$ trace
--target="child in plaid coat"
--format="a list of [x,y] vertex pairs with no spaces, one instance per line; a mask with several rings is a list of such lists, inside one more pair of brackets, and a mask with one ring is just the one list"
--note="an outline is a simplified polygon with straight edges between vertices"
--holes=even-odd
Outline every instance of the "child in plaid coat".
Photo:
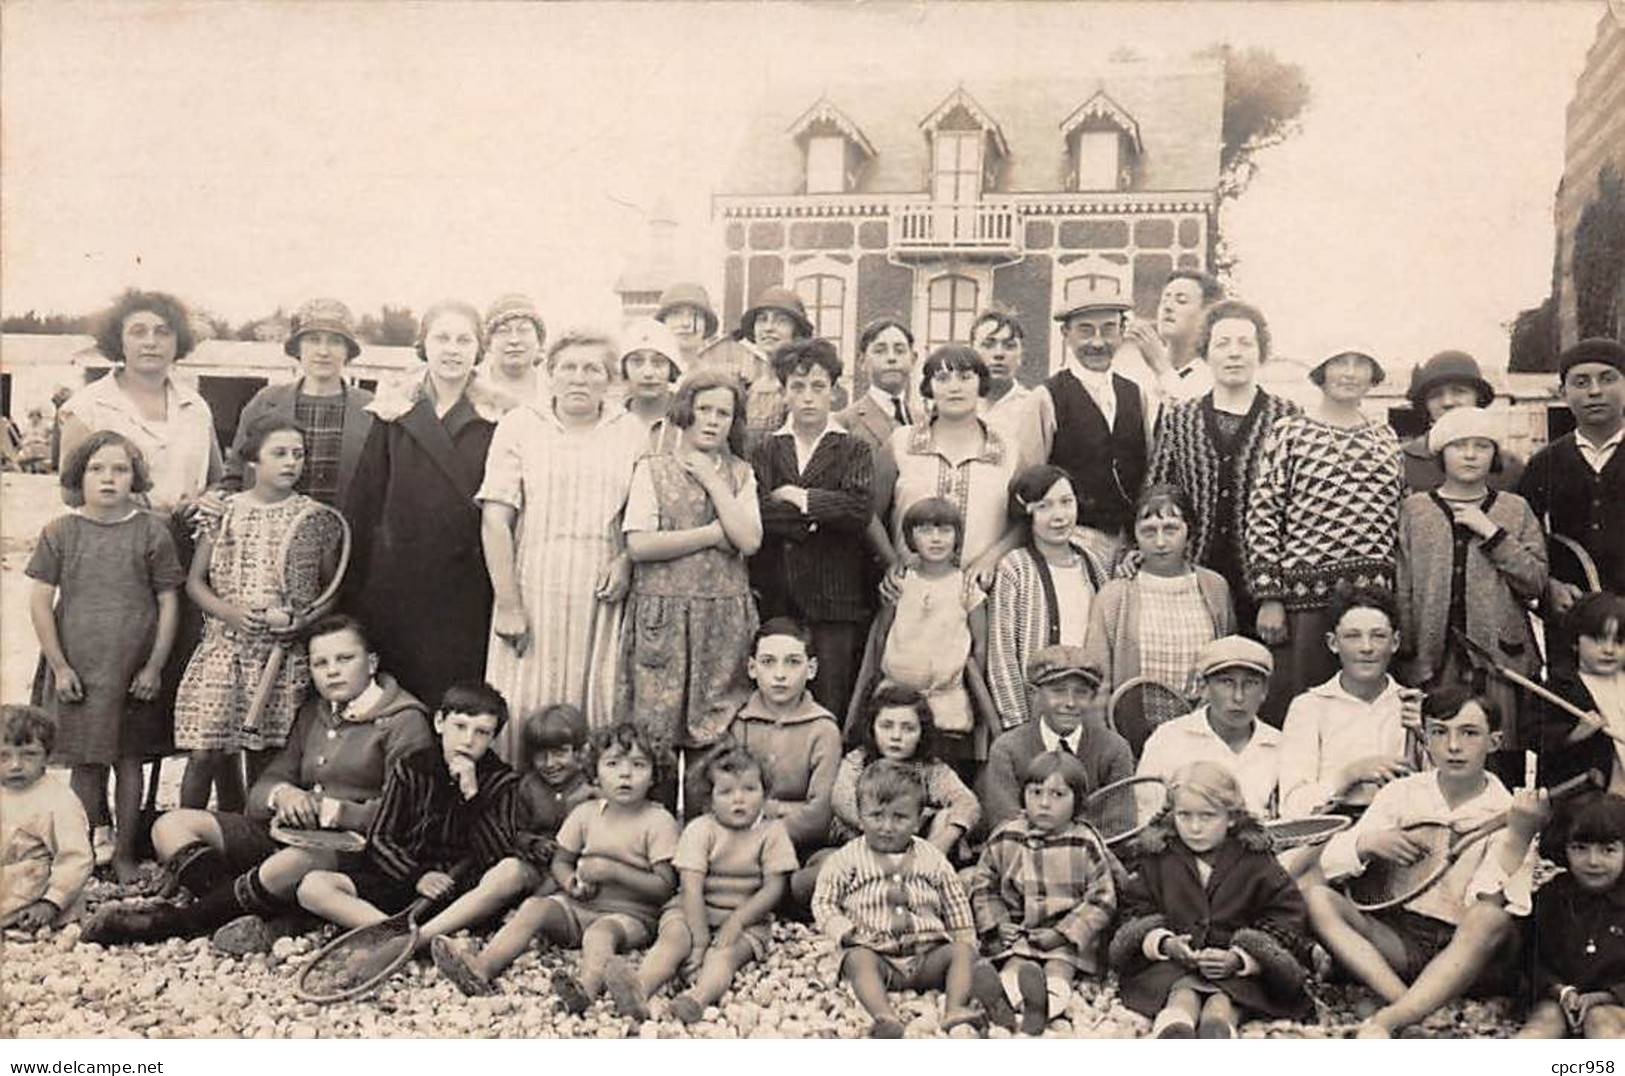
[[1098,833],[1080,817],[1090,787],[1087,772],[1074,755],[1052,751],[1036,756],[1025,765],[1023,775],[1024,814],[995,828],[970,876],[969,887],[975,921],[991,960],[1003,962],[1001,978],[1007,993],[1022,1006],[1022,1031],[1039,1035],[1070,999],[1075,975],[1097,975],[1101,972],[1100,941],[1117,907],[1111,855]]

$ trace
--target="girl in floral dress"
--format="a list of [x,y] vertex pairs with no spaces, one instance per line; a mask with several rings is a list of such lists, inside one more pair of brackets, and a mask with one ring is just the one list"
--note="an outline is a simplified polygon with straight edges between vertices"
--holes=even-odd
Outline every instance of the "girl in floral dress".
[[674,399],[669,421],[682,432],[675,452],[644,456],[635,466],[624,517],[627,551],[635,567],[622,639],[622,673],[617,690],[617,715],[638,724],[653,740],[669,746],[704,747],[718,739],[752,690],[744,668],[758,622],[744,559],[760,547],[762,530],[754,472],[739,456],[743,440],[744,400],[733,378],[703,369],[683,382]]
[[305,442],[303,430],[287,416],[267,416],[249,427],[243,455],[255,463],[255,486],[226,500],[222,515],[205,525],[191,568],[186,591],[207,616],[203,640],[185,669],[176,703],[175,745],[190,753],[180,795],[182,807],[206,808],[212,786],[227,801],[241,801],[243,776],[235,755],[246,749],[250,783],[275,749],[282,747],[309,679],[307,659],[297,646],[288,650],[261,714],[249,714],[263,668],[274,646],[319,612],[310,608],[333,571],[341,526],[336,515],[293,489],[303,471]]

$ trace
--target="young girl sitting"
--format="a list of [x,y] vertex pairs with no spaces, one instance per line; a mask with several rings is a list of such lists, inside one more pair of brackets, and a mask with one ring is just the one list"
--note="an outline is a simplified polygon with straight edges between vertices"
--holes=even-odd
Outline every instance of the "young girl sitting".
[[846,844],[829,859],[819,875],[813,902],[814,922],[835,947],[821,969],[829,979],[844,978],[874,1021],[871,1038],[901,1038],[905,1029],[889,997],[889,991],[945,989],[942,1029],[979,1022],[980,1016],[970,1005],[972,993],[995,1023],[1012,1028],[1016,1020],[994,968],[976,955],[974,920],[967,895],[948,861],[928,842],[916,836],[923,816],[925,792],[916,767],[882,758],[866,768],[857,784],[864,835]]
[[1539,783],[1546,787],[1595,768],[1609,777],[1607,791],[1625,796],[1625,597],[1604,591],[1587,595],[1574,605],[1565,621],[1575,640],[1576,655],[1575,672],[1555,679],[1552,690],[1589,716],[1581,721],[1553,705],[1537,709],[1539,728],[1528,738],[1540,741]]
[[[1198,693],[1197,658],[1204,644],[1232,633],[1234,623],[1229,585],[1219,573],[1190,563],[1187,552],[1194,519],[1188,496],[1176,486],[1154,485],[1145,490],[1136,507],[1132,529],[1137,551],[1124,561],[1130,576],[1107,583],[1092,604],[1085,651],[1112,689],[1139,675],[1154,679],[1190,699]],[[1183,714],[1168,712],[1146,713],[1144,729],[1120,729],[1136,755],[1154,726]]]
[[[108,849],[120,883],[134,881],[137,869],[135,849],[141,800],[143,759],[164,752],[167,739],[166,717],[153,703],[159,693],[161,672],[175,638],[179,606],[177,591],[185,577],[165,521],[139,507],[132,497],[152,487],[145,460],[139,448],[119,433],[102,431],[91,435],[69,455],[60,476],[66,499],[79,510],[53,519],[42,531],[25,572],[34,582],[30,605],[31,621],[42,652],[32,700],[56,719],[55,764],[72,766],[71,784],[96,830],[97,844]],[[115,812],[108,816],[108,766],[116,770]]]
[[267,658],[278,641],[287,641],[302,623],[326,611],[310,608],[334,570],[341,527],[337,515],[294,489],[304,471],[305,436],[301,427],[286,415],[267,415],[251,424],[243,441],[244,458],[254,464],[254,486],[226,499],[220,516],[207,518],[192,563],[186,591],[206,616],[203,640],[188,663],[177,693],[174,744],[191,753],[179,793],[181,807],[207,807],[212,785],[224,804],[243,800],[237,751],[247,749],[250,784],[286,740],[298,706],[310,682],[307,656],[296,647],[289,648],[261,713],[250,712]]
[[434,938],[492,918],[524,894],[545,895],[558,890],[549,869],[560,828],[572,810],[596,794],[583,769],[583,751],[587,738],[586,720],[579,709],[569,704],[556,704],[529,715],[521,729],[519,763],[526,768],[515,794],[515,851],[489,868],[475,885],[423,925],[423,945]]
[[1406,684],[1437,687],[1452,683],[1490,692],[1509,719],[1501,751],[1514,753],[1516,776],[1522,779],[1522,745],[1513,741],[1511,716],[1518,713],[1519,698],[1512,684],[1498,678],[1475,686],[1474,668],[1461,635],[1496,656],[1497,662],[1527,677],[1538,677],[1542,661],[1529,622],[1526,606],[1544,592],[1547,579],[1545,536],[1529,505],[1516,494],[1492,491],[1487,483],[1500,451],[1500,436],[1494,419],[1480,408],[1462,407],[1444,413],[1428,433],[1428,448],[1442,464],[1444,484],[1430,492],[1412,494],[1402,503],[1398,532],[1396,589],[1401,648],[1398,678]]
[[[647,455],[636,463],[623,516],[627,552],[634,566],[625,616],[615,714],[638,724],[653,742],[670,747],[704,747],[716,742],[751,691],[745,667],[758,621],[745,560],[760,548],[763,532],[754,472],[743,459],[744,398],[736,380],[717,370],[701,370],[682,381],[672,402],[669,423],[682,432],[675,452]],[[675,805],[675,787],[661,789]]]
[[687,1025],[701,1020],[705,1008],[721,998],[742,966],[767,955],[771,911],[785,895],[789,876],[797,866],[796,853],[782,819],[767,819],[762,812],[769,791],[762,762],[745,748],[730,744],[721,747],[702,764],[710,794],[709,811],[685,827],[672,862],[680,876],[680,892],[661,914],[657,939],[635,973],[620,957],[610,958],[604,978],[619,1013],[640,1021],[649,1018],[647,997],[682,971],[691,985],[673,1000],[670,1012]]
[[880,758],[917,765],[926,795],[924,806],[925,839],[950,859],[960,840],[974,830],[982,815],[977,798],[953,769],[935,756],[938,735],[927,700],[918,691],[883,681],[866,703],[855,729],[857,745],[841,759],[831,796],[833,809],[832,837],[837,847],[863,833],[857,793],[860,774],[868,764]]
[[552,979],[555,991],[568,1012],[583,1013],[602,989],[606,962],[619,951],[644,946],[653,935],[658,913],[677,885],[672,861],[679,838],[679,825],[669,811],[647,799],[659,769],[670,763],[637,727],[626,723],[599,730],[592,736],[591,755],[600,796],[576,806],[561,827],[550,870],[561,892],[528,898],[476,956],[444,937],[434,939],[431,953],[439,970],[467,995],[492,994],[491,981],[524,952],[539,933],[550,944],[581,949],[579,976],[560,969]]
[[[938,735],[939,758],[961,765],[985,760],[992,735],[993,707],[983,679],[987,636],[985,595],[959,566],[958,555],[963,536],[963,519],[958,509],[944,497],[927,497],[913,503],[904,513],[901,530],[906,544],[919,560],[902,575],[898,602],[881,610],[874,623],[847,722],[849,736],[874,684],[881,678],[923,694]],[[979,710],[986,716],[979,722],[975,711]]]
[[1125,895],[1126,920],[1110,944],[1111,965],[1120,973],[1122,1001],[1137,1012],[1155,1017],[1152,1032],[1158,1038],[1231,1038],[1240,1019],[1250,1011],[1287,1018],[1301,1015],[1310,1002],[1304,990],[1307,973],[1292,950],[1306,936],[1307,922],[1303,898],[1270,851],[1268,839],[1246,809],[1236,778],[1215,762],[1194,762],[1178,770],[1170,783],[1171,800],[1162,822],[1142,834],[1138,878]]
[[55,743],[56,726],[47,713],[36,707],[9,705],[0,708],[0,927],[33,930],[58,924],[78,915],[83,891],[93,869],[85,813],[73,792],[57,781],[45,779],[46,764]]
[[1076,974],[1095,976],[1101,972],[1100,943],[1118,904],[1110,855],[1098,833],[1080,817],[1091,786],[1086,769],[1074,755],[1050,750],[1027,761],[1022,774],[1024,813],[994,829],[970,877],[969,890],[977,927],[991,960],[1003,962],[1001,978],[1008,995],[1022,1006],[1022,1032],[1039,1035],[1070,999]]
[[1607,793],[1577,802],[1551,831],[1546,854],[1567,863],[1568,871],[1542,886],[1535,895],[1533,907],[1534,967],[1534,1004],[1520,1038],[1561,1038],[1572,1035],[1595,1039],[1625,1038],[1625,798]]

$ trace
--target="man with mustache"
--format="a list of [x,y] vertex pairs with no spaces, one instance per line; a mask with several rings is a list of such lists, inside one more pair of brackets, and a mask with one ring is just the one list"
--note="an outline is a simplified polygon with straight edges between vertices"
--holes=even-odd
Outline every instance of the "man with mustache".
[[1054,316],[1061,327],[1065,356],[1063,367],[1034,392],[1020,442],[1022,464],[1051,463],[1068,472],[1079,500],[1079,531],[1105,564],[1114,564],[1123,550],[1135,500],[1145,480],[1157,410],[1144,388],[1113,370],[1114,356],[1123,339],[1124,316],[1132,304],[1096,279],[1094,289]]

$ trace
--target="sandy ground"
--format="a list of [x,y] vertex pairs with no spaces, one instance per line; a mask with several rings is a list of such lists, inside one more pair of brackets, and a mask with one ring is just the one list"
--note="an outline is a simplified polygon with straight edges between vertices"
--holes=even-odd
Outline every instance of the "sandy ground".
[[[33,937],[10,931],[0,943],[0,1034],[19,1036],[269,1037],[490,1036],[559,1037],[851,1037],[865,1034],[868,1024],[850,993],[809,977],[818,942],[806,926],[780,923],[768,962],[745,969],[709,1020],[690,1029],[666,1017],[663,1000],[654,1002],[654,1019],[639,1025],[615,1016],[604,1001],[582,1018],[565,1015],[551,994],[550,974],[573,955],[531,952],[501,980],[497,998],[464,999],[425,962],[410,964],[374,998],[324,1007],[298,1001],[293,984],[305,959],[331,930],[281,940],[271,954],[240,959],[214,952],[207,939],[113,948],[77,943],[78,926]],[[27,615],[29,582],[22,571],[43,523],[62,511],[54,477],[7,474],[0,475],[0,646],[0,701],[26,702],[38,653]],[[1132,1037],[1145,1034],[1150,1022],[1122,1007],[1111,983],[1083,985],[1066,1012],[1046,1033],[1053,1037]],[[1242,1037],[1345,1037],[1372,1006],[1370,995],[1348,987],[1317,989],[1318,1018],[1314,1023],[1256,1022],[1242,1026]],[[1515,1029],[1505,1002],[1467,1002],[1448,1006],[1415,1032],[1426,1037],[1501,1037]],[[906,995],[899,1004],[911,1037],[939,1037],[940,996]],[[100,878],[89,887],[91,904],[136,895]],[[173,804],[179,765],[167,766],[160,803]]]

